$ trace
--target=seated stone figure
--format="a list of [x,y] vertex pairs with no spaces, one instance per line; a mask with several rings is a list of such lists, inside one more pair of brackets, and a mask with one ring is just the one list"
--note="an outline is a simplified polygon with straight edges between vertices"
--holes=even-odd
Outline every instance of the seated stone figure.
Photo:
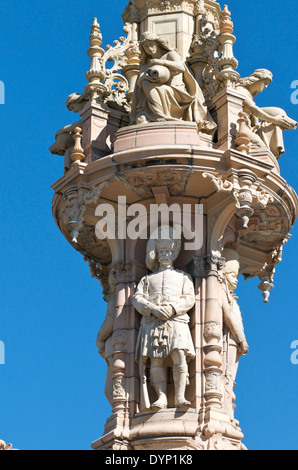
[[265,107],[261,108],[256,105],[254,98],[260,93],[266,89],[271,82],[273,77],[271,72],[265,69],[258,69],[249,77],[239,79],[237,86],[238,91],[246,97],[243,103],[243,108],[249,119],[248,130],[248,136],[251,141],[251,148],[261,149],[265,147],[269,148],[273,154],[278,159],[285,151],[283,137],[283,131],[287,129],[297,129],[297,122],[287,116],[286,112],[280,108],[274,107]]
[[136,359],[139,364],[143,382],[141,393],[145,409],[150,407],[146,383],[145,369],[149,362],[151,380],[159,399],[150,406],[156,410],[166,408],[168,404],[167,393],[167,375],[166,370],[168,366],[172,367],[174,380],[176,404],[177,408],[188,407],[192,404],[185,399],[185,392],[188,381],[188,361],[195,357],[195,352],[189,328],[189,317],[187,313],[194,305],[195,301],[194,286],[191,278],[188,274],[174,269],[173,264],[179,253],[181,244],[180,240],[159,238],[155,240],[150,240],[147,247],[147,266],[153,273],[144,277],[139,284],[133,299],[133,304],[136,310],[143,316],[139,332],[136,349]]
[[168,42],[153,33],[147,32],[142,35],[140,42],[141,56],[141,67],[134,94],[131,113],[131,124],[139,124],[148,122],[169,121],[175,121],[180,120],[197,122],[200,131],[213,135],[217,127],[204,103],[205,101],[202,91],[179,54],[169,46]]

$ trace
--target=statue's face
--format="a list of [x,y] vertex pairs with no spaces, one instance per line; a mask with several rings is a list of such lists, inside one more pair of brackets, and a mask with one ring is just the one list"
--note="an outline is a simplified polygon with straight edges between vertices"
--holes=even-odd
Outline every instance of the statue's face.
[[225,273],[226,281],[227,279],[228,286],[230,290],[234,290],[237,288],[238,282],[238,272],[234,271],[232,271],[228,273]]
[[161,247],[163,248],[158,249],[158,254],[157,252],[158,257],[158,261],[161,266],[165,266],[172,265],[173,259],[173,251],[169,248],[165,247]]
[[264,79],[256,82],[252,85],[250,87],[251,90],[254,95],[256,95],[262,92],[269,86],[270,82],[269,80]]
[[146,53],[147,54],[152,57],[154,57],[157,55],[159,48],[156,42],[151,40],[147,40],[143,45],[143,47]]
[[264,91],[267,87],[268,89],[268,87],[270,83],[268,80],[261,80],[259,83],[260,92]]

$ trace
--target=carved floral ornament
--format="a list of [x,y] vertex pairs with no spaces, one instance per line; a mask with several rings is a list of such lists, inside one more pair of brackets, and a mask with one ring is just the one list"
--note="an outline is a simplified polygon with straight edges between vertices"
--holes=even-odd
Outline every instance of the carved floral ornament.
[[227,439],[221,434],[215,432],[211,425],[206,426],[205,434],[202,436],[198,436],[188,442],[186,448],[188,450],[212,450],[214,449],[220,451],[232,451],[247,450],[245,446],[241,443],[234,443]]
[[[96,102],[98,99],[112,107],[128,112],[130,108],[127,99],[127,95],[130,90],[130,79],[132,75],[132,70],[139,67],[139,58],[140,54],[137,39],[134,34],[134,30],[132,25],[128,23],[124,26],[124,30],[127,34],[127,37],[121,37],[113,42],[113,46],[107,44],[105,52],[101,47],[102,43],[102,37],[97,20],[98,19],[94,18],[90,40],[90,47],[88,54],[91,59],[91,66],[89,70],[85,75],[89,83],[85,88],[85,93],[90,97],[92,102]],[[107,62],[113,62],[112,67],[106,68]]]
[[121,262],[117,263],[112,266],[100,263],[94,260],[87,256],[84,256],[84,261],[88,262],[89,267],[91,275],[91,277],[96,279],[100,282],[103,289],[104,300],[108,302],[111,294],[111,290],[108,279],[112,270],[115,277],[117,283],[122,282],[128,280],[130,281],[133,276],[133,264],[129,262]]
[[171,195],[174,196],[182,194],[185,190],[186,185],[190,175],[190,170],[176,170],[171,169],[150,171],[149,169],[145,171],[140,169],[127,172],[123,171],[119,174],[119,178],[141,197],[152,197],[152,188],[162,186],[167,186]]
[[63,224],[67,227],[68,231],[71,235],[73,243],[77,244],[80,233],[84,231],[84,218],[88,204],[97,203],[100,197],[101,193],[105,186],[109,184],[108,182],[104,182],[95,185],[94,184],[90,190],[77,190],[76,188],[72,188],[65,193],[65,201],[61,217]]
[[[223,175],[208,173],[203,174],[203,178],[209,178],[213,184],[217,192],[225,192],[231,194],[235,202],[235,215],[241,219],[243,233],[246,233],[249,229],[250,218],[254,215],[256,209],[267,210],[268,216],[278,217],[278,220],[271,220],[267,221],[263,212],[261,212],[263,223],[266,222],[264,227],[269,226],[271,232],[275,226],[281,236],[282,227],[281,214],[272,206],[267,207],[269,203],[274,203],[274,197],[257,181],[255,176],[248,170],[240,171],[233,183]],[[271,254],[271,259],[264,264],[261,270],[253,274],[244,273],[244,278],[247,279],[258,276],[261,282],[258,287],[262,293],[265,303],[269,302],[270,293],[274,287],[274,276],[276,267],[282,259],[283,247],[292,235],[287,235],[276,247]]]
[[274,277],[276,270],[276,266],[282,261],[282,257],[283,249],[285,245],[291,237],[289,233],[282,241],[271,253],[269,261],[265,263],[261,269],[257,272],[253,274],[243,274],[245,279],[250,279],[258,276],[261,282],[258,287],[261,292],[265,303],[269,302],[270,293],[274,288]]
[[[100,25],[95,17],[91,28],[90,43],[88,54],[91,60],[91,66],[86,76],[89,83],[85,88],[86,95],[90,97],[92,102],[100,101],[105,103],[109,106],[126,112],[130,112],[130,106],[135,85],[135,81],[140,65],[140,55],[138,31],[137,24],[145,17],[151,14],[182,11],[190,14],[195,17],[198,15],[204,18],[203,25],[198,32],[194,31],[194,38],[190,53],[196,51],[196,43],[203,44],[210,65],[204,77],[208,78],[208,74],[221,72],[216,63],[219,61],[226,71],[235,68],[238,63],[231,53],[231,48],[220,43],[216,38],[220,32],[220,25],[224,25],[228,22],[226,10],[222,14],[222,19],[220,20],[220,6],[209,1],[195,0],[151,0],[147,1],[141,0],[130,0],[122,17],[125,23],[124,30],[127,36],[114,41],[113,46],[107,44],[106,51],[102,48],[102,35],[100,31]],[[207,94],[215,96],[222,84],[224,78],[220,77],[220,82],[206,85]],[[112,67],[107,67],[107,62],[112,62]]]
[[258,183],[253,173],[249,170],[243,170],[238,173],[236,182],[233,183],[222,175],[206,172],[202,174],[203,178],[209,178],[215,187],[217,192],[224,192],[231,193],[235,202],[236,211],[236,215],[241,218],[244,230],[248,229],[249,220],[254,213],[253,207],[259,206],[264,210],[270,202],[273,203],[275,198],[266,190],[261,187],[261,183]]

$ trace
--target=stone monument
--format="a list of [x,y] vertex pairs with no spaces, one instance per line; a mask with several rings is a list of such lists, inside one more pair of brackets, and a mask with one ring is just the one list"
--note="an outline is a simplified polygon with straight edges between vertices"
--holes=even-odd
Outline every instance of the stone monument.
[[284,152],[284,131],[297,128],[297,123],[277,106],[258,107],[258,96],[272,81],[271,71],[260,68],[244,79],[237,73],[238,62],[232,48],[236,40],[230,11],[214,0],[130,0],[123,14],[125,36],[103,49],[99,23],[95,18],[91,28],[89,55],[92,64],[86,75],[87,83],[82,93],[72,93],[66,100],[67,107],[79,115],[79,119],[57,132],[50,152],[64,156],[64,173],[54,185],[53,212],[55,221],[68,242],[83,255],[90,268],[91,276],[100,281],[107,304],[106,314],[99,312],[100,324],[96,344],[107,365],[105,393],[112,407],[112,415],[108,417],[102,435],[96,436],[91,448],[99,450],[245,450],[242,433],[235,415],[235,381],[239,363],[249,350],[245,334],[245,321],[248,305],[240,310],[235,292],[240,273],[246,278],[260,277],[259,288],[267,304],[274,285],[274,273],[297,216],[298,202],[296,193],[281,176],[278,160]]

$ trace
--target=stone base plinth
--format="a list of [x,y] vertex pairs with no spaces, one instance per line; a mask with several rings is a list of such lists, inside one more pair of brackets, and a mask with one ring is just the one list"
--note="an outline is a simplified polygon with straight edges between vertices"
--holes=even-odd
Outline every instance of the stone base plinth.
[[130,437],[131,445],[134,450],[169,450],[183,447],[187,447],[188,442],[198,433],[198,415],[196,410],[179,411],[176,409],[166,409],[154,413],[151,411],[139,413],[136,417],[132,419]]
[[203,135],[198,132],[196,123],[183,121],[174,121],[172,122],[165,122],[149,123],[126,127],[117,131],[116,139],[114,145],[114,153],[118,152],[156,146],[168,147],[170,146],[189,145],[207,148],[213,147],[208,134]]
[[205,417],[205,423],[201,421],[197,411],[194,409],[189,409],[185,411],[180,411],[175,408],[169,408],[155,412],[151,410],[147,410],[137,414],[133,418],[120,420],[112,416],[107,422],[105,429],[104,436],[99,439],[92,444],[93,450],[106,450],[161,451],[171,451],[188,450],[192,451],[201,450],[242,450],[246,449],[242,442],[243,435],[240,429],[232,424],[223,411],[214,412],[210,411]]

